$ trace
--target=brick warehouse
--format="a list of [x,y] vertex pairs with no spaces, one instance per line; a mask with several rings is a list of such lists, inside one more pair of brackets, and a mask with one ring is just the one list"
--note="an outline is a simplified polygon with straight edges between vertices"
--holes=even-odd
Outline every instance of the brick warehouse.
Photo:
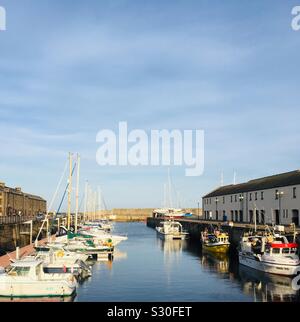
[[17,215],[29,217],[34,217],[40,213],[45,214],[47,205],[45,200],[38,196],[22,192],[21,188],[17,187],[18,188],[10,188],[4,185],[6,184],[2,182],[0,184],[0,217],[7,216],[12,216]]

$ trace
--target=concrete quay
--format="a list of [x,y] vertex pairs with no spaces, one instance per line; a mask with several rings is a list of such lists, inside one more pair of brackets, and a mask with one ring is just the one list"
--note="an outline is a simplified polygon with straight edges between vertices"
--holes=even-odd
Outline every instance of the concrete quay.
[[[230,223],[221,221],[206,220],[198,219],[176,218],[175,220],[181,223],[184,229],[189,232],[191,240],[195,240],[200,241],[201,231],[202,231],[212,225],[216,226],[216,225],[221,227],[223,231],[227,232],[229,235],[229,239],[232,246],[237,247],[239,243],[241,237],[244,233],[255,229],[255,224],[247,224],[235,222]],[[155,228],[160,222],[166,220],[163,218],[157,218],[147,217],[147,227]],[[257,225],[256,227],[258,231],[264,231],[267,225]],[[286,226],[286,231],[292,234],[292,229],[290,226]],[[298,243],[300,243],[300,235],[298,235]],[[300,233],[299,227],[296,231]]]

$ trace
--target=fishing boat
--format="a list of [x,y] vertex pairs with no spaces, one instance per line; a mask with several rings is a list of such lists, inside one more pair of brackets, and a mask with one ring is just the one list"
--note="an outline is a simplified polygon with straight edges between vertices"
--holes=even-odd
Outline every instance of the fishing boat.
[[201,232],[201,238],[202,248],[205,250],[216,253],[226,253],[229,251],[230,245],[229,238],[228,234],[217,229],[212,233],[208,233],[207,229],[203,232]]
[[181,223],[176,221],[171,220],[169,221],[165,221],[161,222],[159,226],[156,227],[156,229],[158,236],[164,239],[171,239],[176,240],[174,239],[179,239],[183,240],[188,238],[189,234],[188,232],[184,231],[182,226]]
[[299,256],[297,251],[299,246],[296,242],[296,234],[293,235],[293,238],[291,242],[282,232],[284,227],[276,231],[261,234],[257,233],[254,234],[248,233],[243,236],[240,241],[239,252],[239,263],[254,269],[265,272],[275,274],[289,276],[297,275],[298,271],[300,268],[300,263]]
[[24,260],[20,260],[12,263],[7,271],[4,270],[0,271],[0,297],[7,298],[40,298],[45,297],[49,298],[54,297],[69,297],[75,295],[77,283],[75,277],[71,274],[48,274],[43,271],[43,260],[29,259]]

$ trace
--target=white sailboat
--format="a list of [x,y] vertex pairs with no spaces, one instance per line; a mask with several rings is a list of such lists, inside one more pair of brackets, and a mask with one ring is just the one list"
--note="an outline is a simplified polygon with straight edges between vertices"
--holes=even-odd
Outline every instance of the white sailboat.
[[[155,218],[165,217],[170,218],[178,218],[185,217],[186,215],[190,215],[192,214],[187,214],[185,210],[180,208],[177,208],[173,207],[172,188],[170,173],[170,169],[168,167],[168,183],[164,185],[164,204],[162,208],[158,208],[153,210],[152,215]],[[176,205],[179,206],[181,205]]]

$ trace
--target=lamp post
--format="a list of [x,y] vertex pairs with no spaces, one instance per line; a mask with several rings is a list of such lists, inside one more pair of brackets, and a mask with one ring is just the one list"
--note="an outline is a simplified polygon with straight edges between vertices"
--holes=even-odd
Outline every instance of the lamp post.
[[[278,199],[279,207],[279,213],[278,224],[280,224],[281,214],[281,202],[282,204],[281,199],[283,197],[284,193],[283,191],[278,191],[277,190],[276,195]],[[275,220],[276,222],[276,217]]]
[[219,202],[218,198],[215,198],[216,208],[216,219],[218,222],[218,200]]
[[200,220],[200,203],[198,200],[198,209],[197,210],[198,220]]
[[244,221],[242,220],[241,219],[242,219],[241,216],[241,215],[243,211],[243,204],[244,196],[242,195],[239,196],[240,203],[240,222]]

